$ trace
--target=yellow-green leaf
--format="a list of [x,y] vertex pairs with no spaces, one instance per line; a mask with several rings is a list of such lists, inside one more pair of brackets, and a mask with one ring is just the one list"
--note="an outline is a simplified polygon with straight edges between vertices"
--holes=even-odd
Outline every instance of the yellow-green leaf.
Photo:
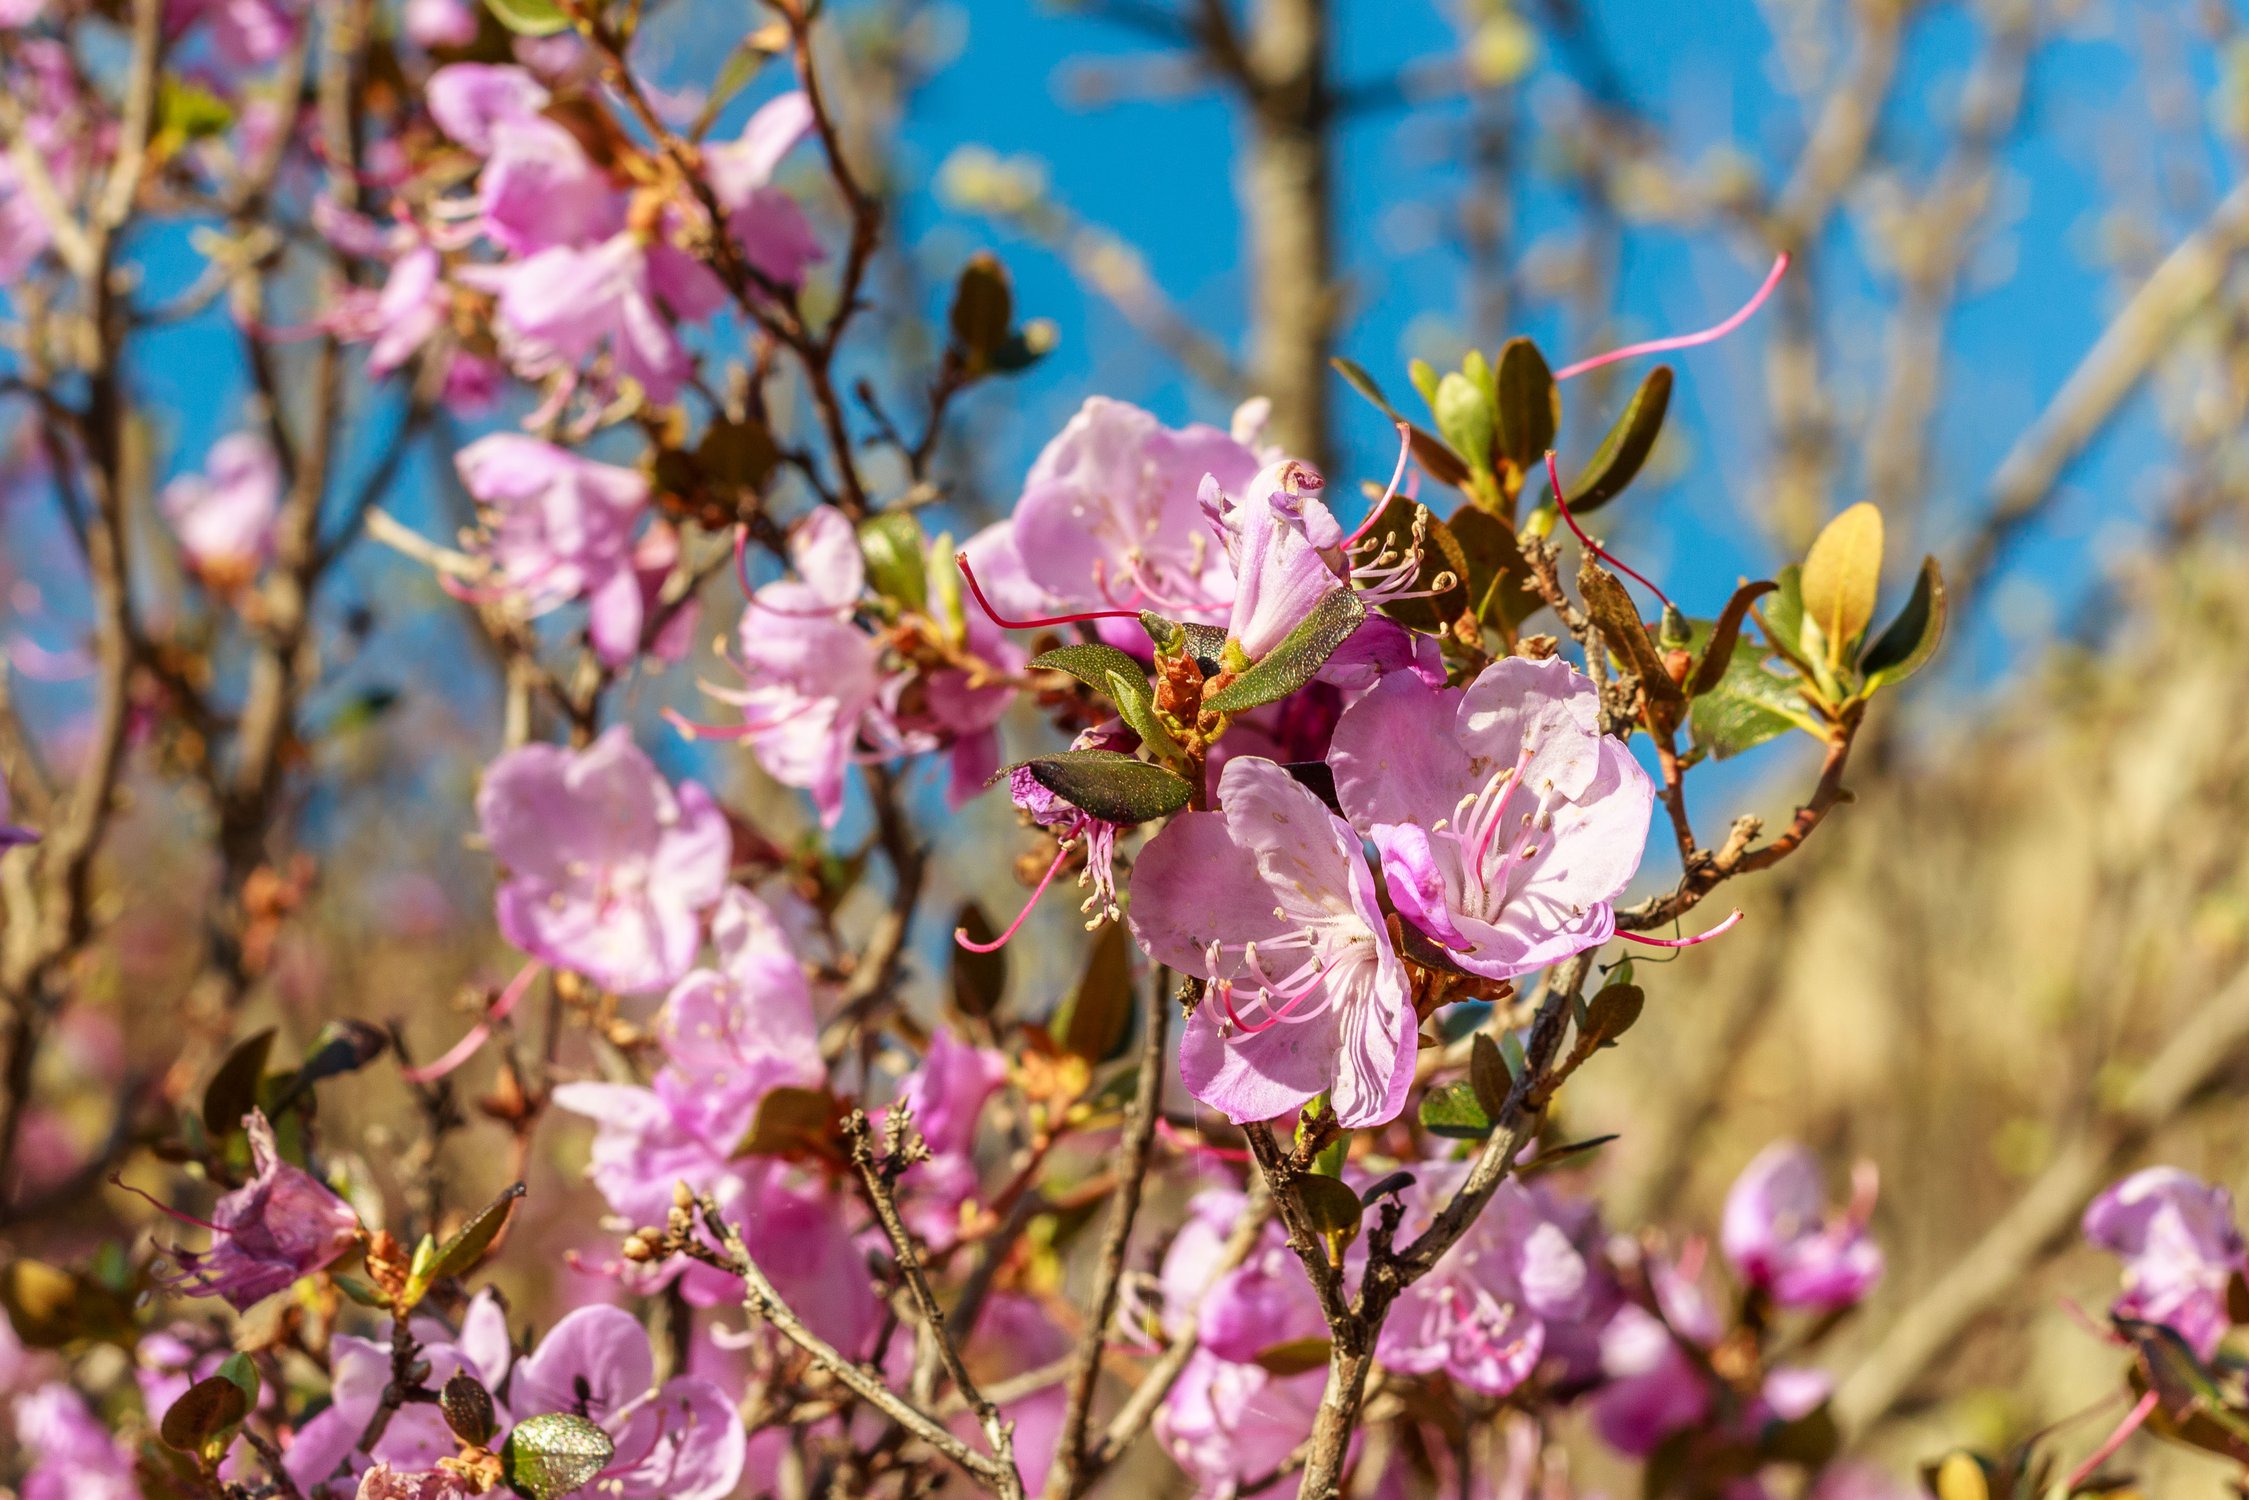
[[1840,666],[1873,617],[1882,566],[1884,530],[1881,514],[1873,504],[1860,501],[1833,519],[1815,541],[1802,569],[1801,588],[1805,616],[1818,626],[1825,640],[1830,664]]

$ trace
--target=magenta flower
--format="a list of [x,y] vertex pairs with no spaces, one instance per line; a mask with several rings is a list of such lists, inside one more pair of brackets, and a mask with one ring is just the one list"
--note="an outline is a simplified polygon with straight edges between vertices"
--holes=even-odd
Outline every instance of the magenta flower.
[[567,129],[535,112],[518,110],[518,103],[530,97],[515,80],[488,81],[472,94],[473,105],[492,111],[479,120],[462,119],[464,129],[484,131],[487,158],[478,180],[478,226],[487,238],[515,257],[535,257],[547,250],[591,245],[617,233],[623,227],[625,200]]
[[1293,1494],[1297,1479],[1286,1476],[1252,1492],[1240,1487],[1280,1468],[1311,1433],[1326,1380],[1325,1366],[1288,1376],[1275,1375],[1260,1365],[1225,1361],[1206,1348],[1195,1350],[1153,1421],[1154,1431],[1166,1452],[1192,1482],[1197,1500],[1238,1500]]
[[[1153,610],[1174,618],[1224,624],[1235,590],[1230,562],[1211,534],[1197,503],[1200,483],[1207,474],[1228,490],[1245,485],[1259,469],[1259,455],[1227,434],[1203,425],[1169,430],[1146,411],[1106,397],[1091,397],[1040,454],[1026,480],[1008,535],[987,541],[989,552],[1012,553],[1030,596],[1000,601],[1030,613],[1123,608]],[[1146,645],[1136,626],[1124,623],[1125,644]],[[996,559],[995,570],[1006,574],[1011,564]],[[973,556],[981,577],[986,557]]]
[[[434,1469],[439,1459],[456,1456],[459,1446],[438,1409],[432,1404],[409,1403],[395,1411],[370,1455],[357,1452],[359,1441],[379,1406],[390,1379],[390,1329],[386,1325],[375,1340],[336,1333],[330,1343],[331,1403],[299,1427],[283,1458],[283,1468],[309,1497],[333,1492],[339,1484],[348,1492],[354,1477],[378,1462],[408,1475]],[[438,1389],[456,1373],[467,1373],[494,1395],[498,1430],[504,1433],[514,1422],[507,1404],[500,1400],[513,1356],[504,1314],[490,1292],[480,1292],[467,1307],[457,1334],[429,1317],[414,1319],[413,1328],[429,1367],[427,1383]]]
[[590,1488],[626,1500],[721,1500],[733,1492],[743,1470],[746,1436],[732,1400],[715,1383],[695,1375],[678,1375],[656,1388],[653,1355],[646,1330],[631,1315],[616,1307],[590,1306],[566,1314],[518,1365],[508,1394],[520,1415],[565,1411],[601,1425],[616,1442],[615,1455]]
[[248,582],[271,553],[273,528],[281,495],[282,481],[278,461],[265,439],[247,431],[224,436],[211,449],[204,473],[178,476],[166,486],[160,503],[192,570],[222,587]]
[[800,581],[780,580],[758,589],[741,620],[739,666],[746,684],[740,689],[709,689],[715,696],[742,709],[743,723],[722,729],[688,729],[701,737],[743,739],[765,771],[783,784],[809,790],[824,826],[832,827],[842,810],[844,776],[861,735],[878,744],[895,745],[897,733],[884,706],[885,688],[879,644],[852,621],[865,582],[864,565],[852,524],[834,507],[821,506],[798,525],[788,544]]
[[1237,502],[1214,475],[1204,476],[1197,498],[1205,518],[1223,542],[1235,579],[1235,594],[1226,620],[1227,634],[1253,662],[1270,652],[1326,597],[1350,586],[1328,559],[1340,549],[1345,533],[1319,498],[1324,482],[1317,471],[1297,460],[1283,459],[1259,469]]
[[754,113],[738,139],[703,148],[704,171],[715,196],[728,215],[728,226],[754,268],[773,283],[790,287],[801,285],[806,268],[820,259],[825,252],[807,216],[794,199],[771,184],[781,161],[813,128],[814,120],[807,94],[791,90],[772,99]]
[[2160,1166],[2137,1172],[2106,1189],[2087,1209],[2080,1227],[2089,1243],[2124,1259],[2123,1291],[2111,1306],[2113,1314],[2168,1326],[2207,1360],[2213,1355],[2232,1323],[2228,1292],[2233,1279],[2249,1267],[2229,1192],[2178,1169]]
[[1158,962],[1210,982],[1208,992],[1184,1029],[1180,1068],[1189,1093],[1237,1123],[1274,1118],[1326,1091],[1346,1128],[1380,1125],[1399,1114],[1413,1076],[1418,1026],[1402,964],[1391,946],[1358,835],[1276,764],[1250,756],[1229,760],[1219,781],[1221,811],[1177,814],[1135,863],[1128,920],[1142,948]]
[[183,1296],[219,1296],[240,1312],[336,1260],[356,1242],[360,1226],[350,1206],[312,1175],[280,1158],[271,1126],[262,1113],[255,1110],[243,1120],[252,1153],[253,1179],[218,1199],[211,1224],[212,1244],[204,1253],[172,1248],[173,1268],[157,1273],[158,1283]]
[[[1122,828],[1083,811],[1040,783],[1026,766],[1018,766],[1010,773],[1008,785],[1011,799],[1067,848],[1083,840],[1086,865],[1080,881],[1091,889],[1081,908],[1097,922],[1103,915],[1113,920],[1120,915],[1113,870],[1117,837]],[[1085,748],[1082,735],[1076,748]]]
[[670,402],[694,366],[676,331],[675,321],[698,321],[714,313],[725,301],[724,289],[706,269],[671,244],[625,229],[584,248],[556,243],[505,266],[466,268],[460,278],[497,293],[496,326],[503,353],[517,373],[533,379],[577,366],[606,345],[615,377],[636,382],[652,403]]
[[1883,1255],[1865,1228],[1873,1205],[1874,1182],[1870,1165],[1859,1172],[1859,1188],[1846,1214],[1829,1215],[1818,1160],[1802,1145],[1784,1140],[1768,1146],[1746,1167],[1729,1192],[1722,1221],[1721,1246],[1745,1284],[1768,1295],[1778,1307],[1834,1310],[1863,1300],[1884,1270]]
[[449,136],[475,154],[488,157],[495,148],[495,129],[502,123],[535,119],[551,100],[550,92],[525,68],[509,65],[454,63],[431,72],[424,89],[424,99],[432,119]]
[[17,1444],[29,1460],[21,1485],[21,1500],[140,1500],[132,1451],[117,1441],[72,1386],[54,1381],[15,1398],[13,1412]]
[[1621,742],[1599,732],[1599,698],[1589,682],[1563,661],[1508,658],[1490,666],[1462,692],[1435,689],[1413,671],[1392,673],[1342,714],[1329,756],[1341,805],[1380,853],[1386,883],[1402,918],[1447,949],[1459,967],[1494,979],[1522,975],[1607,941],[1614,929],[1612,902],[1630,882],[1642,856],[1653,802],[1652,784]]
[[731,833],[725,816],[701,785],[684,781],[676,794],[622,726],[615,726],[581,752],[538,743],[507,752],[488,768],[477,801],[480,829],[506,873],[497,898],[502,935],[522,950],[622,994],[644,994],[673,984],[692,967],[701,937],[701,916],[724,894],[731,857]]
[[[1467,1388],[1489,1397],[1506,1396],[1544,1365],[1563,1383],[1586,1380],[1599,1372],[1599,1326],[1618,1304],[1615,1289],[1599,1266],[1597,1217],[1589,1206],[1565,1203],[1541,1187],[1508,1181],[1460,1242],[1404,1293],[1382,1331],[1377,1355],[1389,1368],[1422,1375],[1443,1371]],[[1424,1230],[1468,1173],[1468,1163],[1439,1161],[1416,1167],[1417,1182],[1400,1194],[1407,1210],[1404,1233],[1410,1237]]]
[[588,635],[599,657],[610,666],[624,665],[638,653],[647,606],[646,591],[636,565],[634,531],[647,508],[648,481],[637,471],[585,459],[537,438],[500,432],[476,440],[456,456],[456,467],[466,488],[486,509],[490,556],[508,590],[521,597],[526,612],[535,615],[574,599],[589,602]]

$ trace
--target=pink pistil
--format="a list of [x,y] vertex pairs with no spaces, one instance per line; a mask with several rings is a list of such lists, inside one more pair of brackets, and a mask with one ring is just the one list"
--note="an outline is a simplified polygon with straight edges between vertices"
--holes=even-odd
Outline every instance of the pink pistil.
[[684,737],[696,740],[737,740],[750,737],[758,732],[761,726],[746,722],[739,725],[708,725],[689,720],[675,709],[666,706],[660,713]]
[[1396,425],[1401,444],[1393,475],[1382,497],[1374,503],[1358,527],[1343,542],[1340,550],[1347,554],[1372,526],[1397,494],[1405,477],[1411,450],[1411,427],[1401,420]]
[[1730,930],[1742,920],[1743,912],[1737,909],[1716,927],[1695,936],[1672,939],[1652,938],[1640,934],[1620,931],[1615,934],[1620,939],[1648,946],[1674,949],[1692,947],[1716,938]]
[[1010,941],[1022,925],[1061,867],[1070,852],[1070,846],[1066,844],[1057,850],[1056,856],[1015,918],[1004,932],[990,943],[979,943],[969,936],[965,927],[956,929],[955,939],[959,946],[971,952],[988,953],[996,951]]
[[112,1185],[141,1198],[162,1213],[179,1222],[204,1229],[216,1236],[222,1236],[232,1232],[228,1229],[171,1207],[144,1190],[124,1181],[120,1173],[112,1172],[107,1179]]
[[1669,598],[1657,585],[1615,557],[1586,534],[1569,508],[1560,478],[1555,452],[1551,449],[1544,455],[1557,508],[1572,532],[1586,549],[1637,581],[1652,592],[1667,606],[1671,605]]
[[442,1079],[468,1061],[490,1037],[493,1024],[506,1018],[520,1001],[544,965],[535,960],[526,964],[501,992],[483,1019],[478,1022],[447,1052],[429,1064],[401,1070],[401,1077],[411,1084],[422,1085]]
[[1032,629],[1103,618],[1139,618],[1139,611],[1128,609],[1093,611],[1054,617],[1014,620],[1000,615],[989,602],[973,572],[966,553],[956,553],[956,564],[966,580],[976,601],[993,623],[1007,629]]
[[1777,286],[1791,262],[1791,256],[1785,251],[1777,256],[1765,280],[1750,300],[1731,316],[1719,324],[1701,331],[1634,344],[1574,363],[1556,373],[1555,380],[1563,381],[1604,366],[1639,356],[1699,346],[1721,339],[1741,326],[1760,308]]
[[2160,1399],[2158,1390],[2150,1389],[2131,1410],[2111,1435],[2068,1477],[2062,1493],[2074,1494],[2084,1482],[2121,1448],[2124,1444],[2156,1410]]

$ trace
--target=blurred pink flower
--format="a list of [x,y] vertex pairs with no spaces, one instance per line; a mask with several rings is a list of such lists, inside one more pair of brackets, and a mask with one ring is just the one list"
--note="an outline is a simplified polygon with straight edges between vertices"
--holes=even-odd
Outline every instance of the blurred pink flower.
[[1845,1214],[1829,1215],[1818,1161],[1807,1148],[1788,1140],[1768,1145],[1744,1170],[1729,1192],[1722,1221],[1721,1246],[1744,1283],[1769,1295],[1777,1306],[1827,1311],[1855,1304],[1866,1296],[1883,1274],[1884,1258],[1865,1227],[1874,1202],[1871,1170],[1860,1173],[1861,1188]]
[[2210,1358],[2232,1324],[2228,1292],[2234,1278],[2249,1267],[2230,1192],[2174,1167],[2156,1166],[2137,1172],[2106,1189],[2085,1211],[2081,1229],[2089,1243],[2124,1259],[2123,1290],[2112,1306],[2114,1314],[2170,1327],[2205,1359]]
[[21,1500],[140,1500],[132,1452],[114,1438],[73,1387],[57,1381],[17,1397],[13,1410],[17,1443],[30,1460],[21,1484]]
[[246,583],[271,553],[273,529],[281,495],[282,478],[277,458],[264,437],[244,430],[222,438],[211,448],[204,473],[177,476],[166,486],[160,503],[192,570],[220,585]]
[[506,586],[534,616],[570,600],[588,601],[588,636],[604,663],[621,667],[639,652],[648,594],[639,570],[634,533],[647,510],[648,480],[636,470],[596,462],[530,436],[497,432],[479,439],[458,453],[455,465],[468,492],[485,508],[491,558]]

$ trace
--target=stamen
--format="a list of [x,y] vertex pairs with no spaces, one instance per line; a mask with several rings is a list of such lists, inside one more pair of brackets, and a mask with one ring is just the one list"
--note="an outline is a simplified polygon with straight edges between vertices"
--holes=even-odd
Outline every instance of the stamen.
[[1719,937],[1734,927],[1742,920],[1743,912],[1737,909],[1715,927],[1696,936],[1671,939],[1652,938],[1640,934],[1620,931],[1615,934],[1618,938],[1648,946],[1675,949],[1692,947]]
[[1127,609],[1092,611],[1047,618],[1016,620],[1003,617],[991,605],[974,574],[965,551],[956,553],[956,564],[966,580],[976,601],[993,623],[1007,629],[1032,629],[1103,618],[1139,618],[1139,611]]
[[1556,505],[1570,529],[1586,549],[1637,581],[1652,592],[1667,606],[1675,607],[1660,587],[1615,557],[1586,534],[1570,510],[1564,494],[1555,453],[1549,448],[1545,458]]
[[2109,1437],[2081,1464],[2074,1470],[2065,1483],[2063,1493],[2072,1494],[2121,1448],[2124,1444],[2155,1411],[2160,1401],[2160,1392],[2154,1388],[2146,1392]]
[[1765,280],[1748,302],[1723,322],[1698,332],[1634,344],[1574,363],[1556,373],[1555,379],[1559,382],[1607,365],[1638,356],[1694,347],[1713,342],[1731,333],[1755,314],[1777,286],[1791,262],[1790,253],[1783,251],[1776,258]]
[[737,740],[750,737],[759,731],[760,726],[745,722],[739,725],[709,725],[691,721],[674,709],[668,706],[661,710],[661,716],[686,738],[693,740]]
[[1400,440],[1400,448],[1393,475],[1381,499],[1375,502],[1359,526],[1342,544],[1341,550],[1347,553],[1365,534],[1380,516],[1397,493],[1405,475],[1411,450],[1411,427],[1401,420],[1396,425]]
[[988,944],[977,942],[969,936],[965,927],[955,929],[955,939],[959,946],[971,952],[990,953],[1002,948],[1018,931],[1070,853],[1069,845],[1059,847],[1056,856],[1015,918],[1004,932]]

